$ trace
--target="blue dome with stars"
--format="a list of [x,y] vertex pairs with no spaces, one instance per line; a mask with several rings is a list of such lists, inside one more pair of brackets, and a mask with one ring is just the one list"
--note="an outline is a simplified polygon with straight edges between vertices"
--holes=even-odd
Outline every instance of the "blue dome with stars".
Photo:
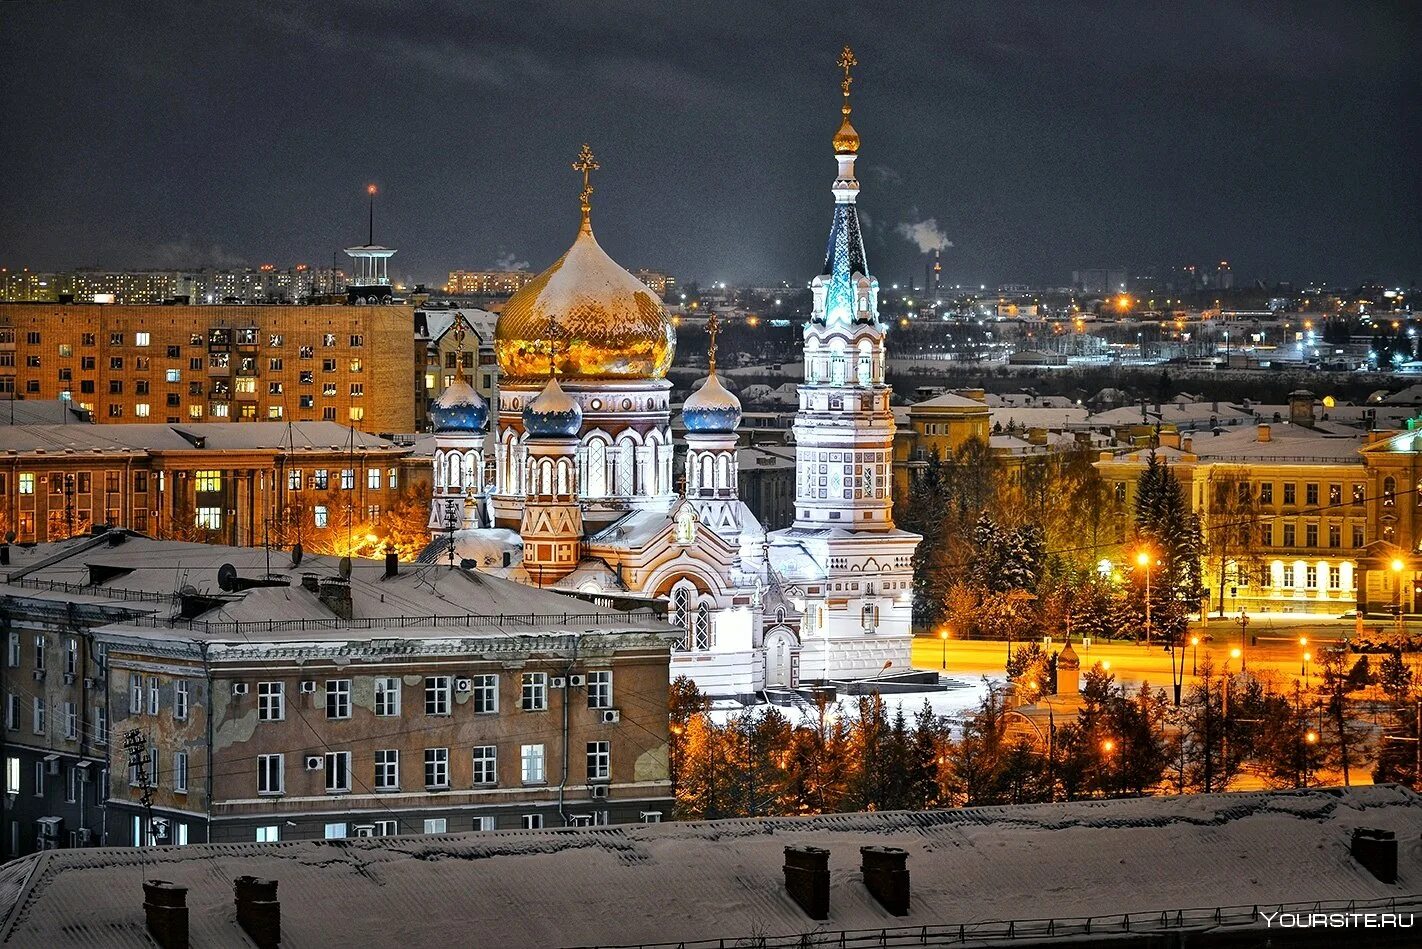
[[577,437],[580,431],[582,420],[582,412],[578,404],[564,392],[555,376],[550,378],[542,392],[525,406],[522,416],[525,429],[530,437]]
[[468,432],[482,432],[486,424],[488,415],[488,404],[469,383],[461,378],[456,378],[430,406],[427,415],[436,433]]
[[709,433],[733,433],[740,422],[742,410],[738,398],[721,383],[714,369],[703,384],[684,401],[682,413],[683,422],[688,432]]

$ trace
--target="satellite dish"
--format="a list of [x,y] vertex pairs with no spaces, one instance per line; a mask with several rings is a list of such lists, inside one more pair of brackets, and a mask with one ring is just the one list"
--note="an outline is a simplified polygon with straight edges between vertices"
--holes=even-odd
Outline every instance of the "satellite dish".
[[301,543],[297,542],[293,547],[291,553],[292,563],[293,567],[299,566],[302,561],[304,552]]
[[227,592],[234,592],[237,588],[237,571],[234,565],[230,563],[223,563],[218,570],[218,584],[220,589]]
[[198,591],[192,584],[183,584],[179,589],[179,595],[185,597],[189,597],[197,595]]
[[338,572],[341,577],[345,579],[349,579],[352,571],[352,559],[348,556],[343,556],[340,560],[338,568]]

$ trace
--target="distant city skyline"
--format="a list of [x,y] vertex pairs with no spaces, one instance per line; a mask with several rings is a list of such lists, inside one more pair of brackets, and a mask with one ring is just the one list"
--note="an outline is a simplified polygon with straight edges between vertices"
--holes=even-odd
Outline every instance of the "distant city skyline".
[[293,2],[252,9],[220,4],[4,4],[10,72],[0,94],[11,144],[0,157],[8,198],[0,212],[0,264],[38,268],[326,264],[334,250],[365,239],[365,184],[377,182],[376,240],[400,248],[391,276],[437,287],[452,269],[550,265],[576,227],[576,176],[567,167],[582,140],[592,141],[603,164],[593,210],[599,239],[617,260],[694,280],[762,283],[809,278],[819,262],[807,254],[827,224],[818,206],[833,176],[834,54],[852,34],[860,60],[855,121],[863,139],[864,226],[870,266],[885,283],[921,279],[927,251],[942,249],[943,283],[1064,283],[1079,268],[1207,266],[1229,258],[1239,287],[1256,280],[1413,283],[1422,254],[1422,183],[1407,171],[1418,132],[1419,19],[1403,4],[1328,3],[1270,12],[1236,4],[1192,3],[1166,11],[1065,2],[1004,17],[996,3],[961,3],[908,14],[875,5],[832,6],[811,21],[788,3],[707,9],[631,5],[587,18],[571,4],[488,8],[350,0],[319,11]]

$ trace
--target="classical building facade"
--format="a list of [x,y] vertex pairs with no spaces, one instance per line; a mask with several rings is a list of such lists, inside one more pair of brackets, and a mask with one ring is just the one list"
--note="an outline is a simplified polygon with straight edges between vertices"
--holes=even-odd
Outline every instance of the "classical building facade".
[[399,500],[427,493],[430,477],[427,460],[413,456],[411,447],[330,422],[281,423],[261,422],[237,426],[216,423],[103,425],[83,424],[0,426],[0,534],[13,530],[16,543],[41,543],[89,533],[96,525],[109,525],[159,537],[210,541],[239,546],[288,545],[340,531],[342,525],[377,525]]
[[166,542],[113,530],[101,536],[19,550],[0,571],[0,611],[7,651],[0,691],[5,697],[6,849],[11,856],[50,847],[288,840],[653,821],[672,816],[667,751],[668,658],[676,632],[652,610],[631,613],[449,567],[321,557],[266,556],[261,550]]
[[838,174],[829,254],[814,283],[816,308],[806,331],[806,383],[799,389],[794,523],[770,536],[738,495],[740,403],[717,377],[713,336],[710,376],[681,406],[686,445],[681,489],[674,475],[669,368],[675,345],[674,324],[659,298],[606,254],[592,233],[590,173],[598,167],[587,148],[574,167],[583,173],[582,220],[568,252],[508,300],[495,327],[500,390],[492,407],[464,377],[454,380],[430,409],[436,444],[431,530],[440,533],[424,559],[448,558],[539,586],[665,601],[683,634],[672,660],[672,673],[689,675],[707,693],[746,697],[808,679],[862,678],[908,667],[911,596],[910,558],[918,538],[893,527],[890,475],[894,428],[884,376],[884,333],[859,234],[854,166],[859,141],[848,119],[849,53],[845,51],[845,114],[834,144]]
[[412,357],[413,307],[402,305],[143,306],[88,304],[0,304],[0,398],[70,399],[104,422],[334,421],[374,433],[407,433],[415,431]]

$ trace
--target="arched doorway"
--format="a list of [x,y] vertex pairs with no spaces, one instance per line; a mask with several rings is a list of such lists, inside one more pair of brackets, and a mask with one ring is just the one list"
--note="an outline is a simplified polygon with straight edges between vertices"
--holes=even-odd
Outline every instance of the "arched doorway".
[[765,688],[789,688],[795,685],[795,671],[793,667],[794,641],[793,635],[786,629],[781,628],[770,633],[766,636],[764,648]]

